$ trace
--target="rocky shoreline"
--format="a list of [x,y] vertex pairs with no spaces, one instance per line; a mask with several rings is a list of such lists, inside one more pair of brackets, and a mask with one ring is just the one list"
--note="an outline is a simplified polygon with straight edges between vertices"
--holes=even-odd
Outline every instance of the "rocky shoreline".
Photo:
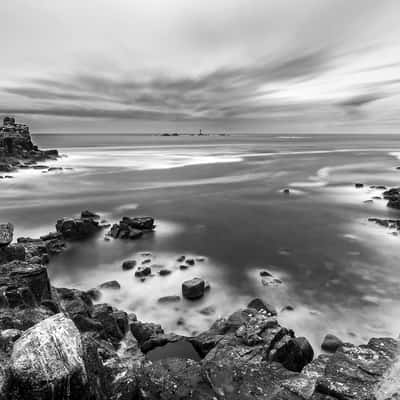
[[[289,400],[304,399],[320,400],[349,399],[394,399],[398,397],[383,396],[385,380],[398,356],[399,341],[389,338],[371,339],[366,345],[356,346],[327,334],[322,347],[326,351],[314,359],[314,350],[306,338],[296,337],[294,332],[279,324],[277,313],[260,299],[255,299],[242,309],[225,318],[216,320],[208,330],[195,336],[188,337],[165,332],[159,324],[139,321],[136,316],[100,302],[102,289],[110,289],[109,285],[86,291],[53,287],[48,277],[46,264],[68,247],[69,242],[88,239],[110,225],[98,223],[99,216],[85,210],[79,218],[64,218],[57,221],[56,231],[36,239],[19,237],[15,244],[2,242],[0,252],[0,399],[199,399],[285,399]],[[126,241],[142,236],[126,234],[128,227],[143,232],[154,227],[154,220],[149,217],[125,218],[118,224],[112,226],[109,234],[114,237],[117,225]],[[183,285],[183,295],[194,300],[204,292],[204,283],[194,279]],[[134,273],[141,269],[137,264],[126,264],[123,268]],[[181,357],[182,349],[186,349],[187,357]]]
[[[105,240],[137,240],[157,228],[153,217],[125,217],[112,225],[92,211],[85,210],[78,217],[60,218],[55,224],[55,230],[38,238],[19,238],[13,243],[13,227],[11,223],[0,224],[0,400],[184,400],[251,400],[391,400],[400,399],[392,387],[399,388],[397,373],[393,366],[398,362],[400,341],[390,338],[374,338],[364,345],[357,346],[328,334],[321,345],[322,353],[317,356],[308,340],[280,324],[277,311],[261,299],[255,299],[226,318],[217,319],[208,330],[192,336],[184,336],[166,332],[160,324],[139,321],[137,316],[101,302],[102,291],[120,289],[119,281],[109,281],[87,290],[54,287],[49,280],[47,266],[73,242],[79,242],[105,232]],[[20,168],[40,167],[36,162],[57,157],[57,150],[42,151],[32,144],[28,128],[7,117],[0,131],[0,171],[10,172]],[[148,257],[140,262],[126,259],[121,268],[141,280],[149,279],[157,268],[160,277],[170,274],[170,270],[152,265]],[[182,297],[194,302],[213,288],[204,280],[194,276],[182,283]],[[387,197],[390,207],[399,208],[400,190],[379,187]],[[176,260],[181,271],[205,260],[181,257]],[[260,276],[265,286],[281,283],[267,271],[261,271]],[[400,224],[397,220],[372,220],[399,231]],[[160,297],[159,303],[173,303],[182,300],[180,295]]]
[[[53,160],[58,159],[59,155],[57,150],[40,150],[32,141],[28,125],[18,124],[13,117],[5,117],[3,120],[3,126],[0,127],[0,179],[14,178],[8,174],[18,170],[30,168],[37,169],[48,169],[48,167],[38,163],[48,160]],[[1,173],[6,173],[6,175],[1,175]]]

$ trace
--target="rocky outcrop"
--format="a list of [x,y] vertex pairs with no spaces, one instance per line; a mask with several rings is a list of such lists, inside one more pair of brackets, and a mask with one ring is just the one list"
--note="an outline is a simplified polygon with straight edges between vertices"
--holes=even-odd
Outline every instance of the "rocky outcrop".
[[11,355],[11,369],[13,385],[13,391],[23,399],[31,400],[60,399],[85,399],[87,391],[87,385],[88,379],[83,359],[83,352],[80,334],[73,322],[62,314],[58,314],[41,322],[25,332],[15,343]]
[[14,228],[12,224],[10,223],[6,223],[8,224],[0,224],[0,247],[6,246],[10,244],[12,242],[13,238],[13,234]]
[[86,239],[92,237],[101,230],[101,228],[98,222],[95,218],[63,218],[58,220],[56,224],[56,228],[57,232],[61,233],[64,239],[73,241],[78,240]]
[[40,150],[32,141],[28,125],[18,124],[13,117],[5,117],[3,121],[3,126],[0,126],[0,172],[10,172],[18,169],[19,168],[26,168],[33,167],[37,162],[49,159],[56,159],[58,156],[58,150]]
[[108,235],[116,239],[137,239],[141,237],[144,232],[148,232],[154,230],[155,227],[154,222],[154,218],[150,217],[133,217],[133,218],[124,216],[118,224],[113,225],[108,233]]

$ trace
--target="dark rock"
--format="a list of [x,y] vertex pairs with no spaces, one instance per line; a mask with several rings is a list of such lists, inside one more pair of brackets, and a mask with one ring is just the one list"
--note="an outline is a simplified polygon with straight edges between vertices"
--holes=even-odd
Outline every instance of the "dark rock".
[[324,339],[321,345],[321,349],[328,352],[334,353],[339,347],[343,345],[343,342],[337,337],[331,334],[327,334]]
[[195,264],[195,260],[193,259],[186,259],[186,264],[191,265],[189,266],[194,266]]
[[267,271],[266,270],[262,270],[264,271],[261,271],[259,275],[261,276],[259,277],[272,277],[273,275]]
[[50,286],[46,268],[37,264],[31,264],[21,261],[14,261],[6,264],[0,265],[0,285],[3,289],[4,295],[9,307],[14,307],[18,306],[27,307],[31,307],[36,303],[40,304],[44,299],[50,299]]
[[177,258],[177,262],[182,263],[180,262],[184,262],[186,257],[182,255],[183,256],[181,256]]
[[200,314],[208,316],[213,314],[217,311],[216,310],[214,306],[210,306],[203,308],[200,310],[199,311]]
[[154,218],[150,217],[136,217],[132,218],[128,217],[123,217],[121,221],[121,223],[127,224],[130,227],[134,229],[141,230],[153,230],[155,227],[154,222]]
[[258,298],[256,298],[251,301],[250,302],[247,307],[250,308],[256,309],[257,311],[264,310],[268,313],[267,314],[274,316],[278,314],[277,313],[276,308],[271,305],[266,303],[262,300]]
[[303,369],[303,367],[312,361],[314,356],[314,352],[310,344],[307,339],[303,337],[297,338],[291,338],[286,342],[276,349],[276,351],[272,357],[272,361],[276,361],[281,362],[283,366],[289,370],[299,372]]
[[93,236],[99,232],[100,228],[98,222],[93,219],[88,218],[78,219],[72,219],[64,218],[58,220],[56,226],[56,230],[61,233],[66,240],[80,240],[89,238]]
[[158,303],[164,303],[179,302],[181,300],[180,296],[176,295],[170,295],[172,296],[167,296],[161,297],[158,299]]
[[117,290],[121,288],[120,284],[118,281],[114,280],[110,281],[108,281],[101,284],[99,286],[100,289],[106,289]]
[[182,264],[182,266],[181,264],[179,268],[182,270],[185,270],[189,268],[188,265]]
[[93,288],[87,291],[86,292],[87,296],[88,295],[90,299],[94,301],[98,301],[101,297],[101,292],[100,290],[96,288]]
[[151,273],[151,268],[148,266],[139,266],[135,272],[135,276],[138,277],[145,277],[150,275]]
[[203,279],[199,278],[193,278],[193,279],[183,282],[182,287],[182,293],[183,297],[193,300],[200,298],[204,295],[205,287],[205,282]]
[[125,270],[129,270],[134,269],[137,263],[135,260],[126,260],[128,261],[124,261],[122,265],[122,269]]
[[135,321],[130,324],[130,329],[133,335],[136,339],[141,347],[149,340],[160,335],[164,334],[164,330],[162,329],[161,325],[152,323],[144,323],[139,321]]
[[58,305],[54,300],[50,299],[45,299],[47,300],[43,300],[41,303],[42,306],[45,307],[51,311],[55,314],[60,312],[60,309]]
[[158,272],[160,276],[166,276],[171,274],[172,272],[171,270],[167,269],[162,269]]
[[7,246],[12,242],[13,238],[14,226],[10,223],[6,223],[8,224],[0,224],[0,247]]
[[[100,322],[103,327],[102,332],[103,338],[108,339],[112,341],[118,341],[122,339],[125,333],[120,327],[124,326],[128,327],[128,319],[127,314],[121,311],[117,313],[117,310],[107,304],[96,304],[93,309],[92,318],[96,321]],[[125,320],[125,324],[121,319],[121,318]]]
[[285,194],[290,194],[290,190],[287,188],[286,188],[281,191]]
[[360,183],[355,183],[355,188],[363,188],[364,186],[364,184]]
[[99,215],[88,210],[86,210],[81,212],[81,217],[82,219],[86,218],[93,219],[99,219],[100,217]]

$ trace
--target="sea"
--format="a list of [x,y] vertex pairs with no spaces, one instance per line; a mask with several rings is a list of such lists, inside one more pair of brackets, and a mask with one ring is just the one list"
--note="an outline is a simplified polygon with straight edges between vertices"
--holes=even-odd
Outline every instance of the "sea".
[[[400,135],[258,135],[196,136],[125,135],[111,134],[35,134],[32,139],[42,148],[57,148],[62,157],[44,164],[63,170],[21,170],[12,174],[14,179],[0,179],[0,222],[13,222],[16,236],[38,237],[54,230],[56,219],[77,215],[87,209],[97,213],[112,225],[124,216],[154,216],[157,229],[137,240],[105,240],[107,228],[94,238],[84,242],[70,243],[66,252],[52,259],[47,270],[54,286],[91,289],[106,281],[118,280],[121,290],[104,290],[100,300],[137,315],[138,320],[160,323],[166,332],[193,335],[209,328],[214,321],[246,306],[251,299],[258,297],[275,307],[281,324],[308,338],[318,354],[324,334],[330,333],[355,344],[365,343],[372,337],[398,337],[400,330],[400,239],[397,233],[368,221],[370,217],[399,219],[400,210],[389,209],[381,196],[383,191],[370,186],[400,187]],[[196,301],[182,299],[174,303],[158,303],[159,297],[181,295],[181,282],[196,277],[204,278],[211,285],[204,297]],[[150,259],[153,275],[142,281],[121,267],[124,260],[136,260],[139,266],[146,259]],[[181,255],[195,260],[195,265],[183,270],[177,260]],[[167,276],[160,276],[157,271],[166,267],[173,272]],[[272,276],[261,277],[265,270]],[[356,182],[365,185],[356,189]]]

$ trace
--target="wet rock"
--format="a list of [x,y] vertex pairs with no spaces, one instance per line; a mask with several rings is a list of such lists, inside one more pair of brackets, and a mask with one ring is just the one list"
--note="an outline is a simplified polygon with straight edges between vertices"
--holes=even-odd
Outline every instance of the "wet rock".
[[0,224],[0,247],[8,246],[12,241],[13,239],[14,226],[10,223],[6,223],[8,224]]
[[133,321],[135,322],[131,322],[130,327],[131,332],[138,342],[141,348],[147,341],[160,335],[164,334],[164,330],[162,329],[161,325],[152,323],[146,323],[138,321]]
[[122,269],[125,270],[130,270],[134,269],[137,263],[135,260],[126,260],[128,261],[124,261],[122,265]]
[[190,266],[194,266],[195,264],[195,260],[193,259],[186,259],[186,264]]
[[138,277],[145,277],[150,275],[151,273],[151,268],[148,266],[139,266],[135,272],[135,276]]
[[285,194],[290,194],[290,189],[286,188],[281,191]]
[[100,290],[96,288],[92,288],[85,292],[88,297],[92,300],[94,301],[98,301],[101,297],[101,292]]
[[11,357],[11,365],[14,390],[21,399],[43,400],[41,399],[67,398],[74,400],[85,398],[87,391],[87,377],[83,357],[82,345],[79,332],[72,321],[61,314],[57,314],[41,322],[27,331],[15,342]]
[[182,287],[182,296],[188,299],[193,300],[201,298],[204,294],[205,288],[205,282],[203,279],[199,278],[193,278],[193,279],[183,282]]
[[180,270],[187,270],[189,268],[188,265],[183,264],[179,266]]
[[364,186],[364,184],[362,183],[355,183],[355,188],[363,188]]
[[307,339],[303,337],[297,338],[291,338],[287,341],[281,344],[281,346],[277,348],[271,359],[275,361],[281,362],[283,366],[289,370],[299,372],[303,369],[303,367],[312,361],[314,356],[314,352],[310,344]]
[[117,290],[121,288],[120,284],[118,281],[114,280],[110,281],[108,281],[101,284],[99,286],[100,289],[106,289]]
[[160,276],[166,276],[171,274],[172,272],[171,270],[164,268],[166,269],[162,269],[158,272]]
[[158,303],[168,303],[179,302],[181,300],[180,296],[176,295],[170,295],[172,296],[167,296],[161,297],[158,299]]
[[137,239],[142,236],[144,231],[152,231],[155,227],[154,223],[154,219],[150,217],[137,217],[133,218],[127,217],[123,217],[119,224],[114,224],[108,234],[114,238],[125,239]]
[[324,339],[321,345],[321,349],[328,352],[334,353],[339,347],[343,345],[343,342],[337,337],[331,334],[327,334]]
[[259,277],[272,277],[273,275],[269,272],[265,270],[261,271],[260,271],[259,275],[261,276]]
[[102,331],[102,335],[104,339],[108,339],[112,342],[117,342],[123,338],[128,329],[128,317],[126,313],[122,311],[117,310],[111,306],[107,304],[96,304],[93,309],[92,318],[96,321],[100,322],[103,328]]
[[142,261],[141,264],[145,265],[143,264],[149,264],[153,261],[150,259],[146,259]]
[[89,218],[77,219],[68,218],[58,219],[56,226],[56,230],[63,235],[64,239],[73,241],[76,240],[81,240],[89,238],[93,236],[100,231],[100,227],[97,221],[93,219]]
[[214,306],[210,306],[203,308],[200,310],[199,311],[200,314],[208,316],[214,314],[215,314],[216,310]]
[[70,316],[70,318],[74,320],[77,315],[81,315],[87,317],[91,317],[91,313],[93,309],[93,304],[90,296],[85,292],[76,289],[60,288],[55,288],[55,296],[62,310]]
[[86,218],[91,219],[99,219],[100,217],[99,215],[91,211],[87,210],[81,212],[81,217],[82,219]]
[[250,302],[247,307],[250,308],[256,309],[258,311],[263,310],[267,312],[267,314],[274,316],[278,315],[277,314],[276,308],[271,305],[266,303],[262,300],[260,298],[256,298],[251,301]]
[[179,257],[178,257],[176,261],[180,263],[184,262],[186,257],[183,255]]
[[40,303],[46,299],[50,299],[50,286],[46,268],[37,264],[31,264],[21,261],[13,261],[6,264],[0,265],[0,285],[7,306],[12,308],[17,306],[24,307],[30,307]]
[[127,224],[130,227],[134,229],[141,230],[153,230],[155,227],[154,222],[154,218],[150,217],[136,217],[132,218],[128,217],[123,217],[121,221],[121,223]]

